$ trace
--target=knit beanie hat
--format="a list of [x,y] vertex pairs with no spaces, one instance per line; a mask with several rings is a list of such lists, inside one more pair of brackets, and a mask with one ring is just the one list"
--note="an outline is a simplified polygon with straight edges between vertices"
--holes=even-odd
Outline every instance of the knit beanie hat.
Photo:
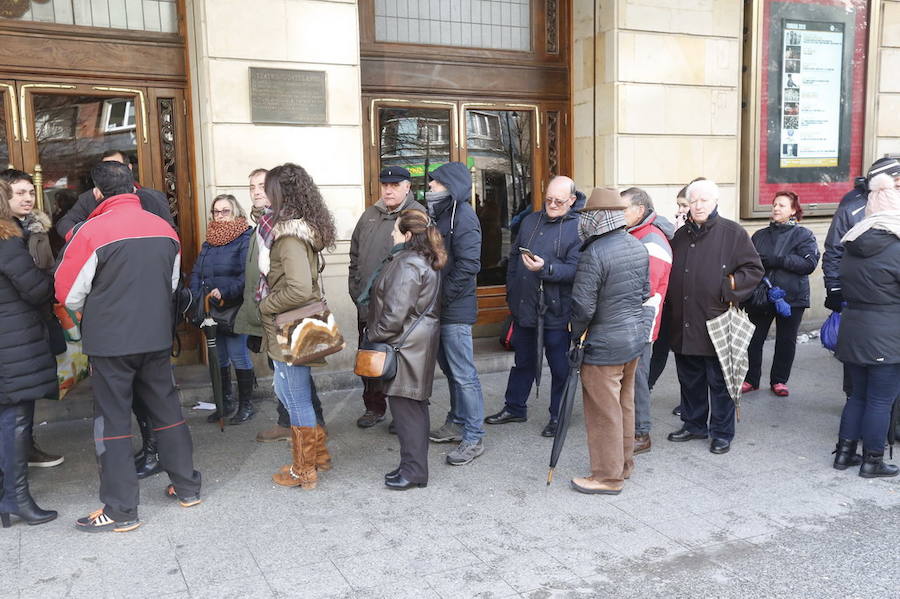
[[900,190],[895,189],[894,177],[886,173],[881,173],[873,177],[869,183],[870,190],[868,195],[866,207],[866,216],[888,211],[900,211]]
[[876,175],[882,174],[886,174],[892,177],[896,177],[900,176],[900,161],[894,158],[884,157],[875,161],[871,166],[867,174],[867,180],[871,191],[871,182]]

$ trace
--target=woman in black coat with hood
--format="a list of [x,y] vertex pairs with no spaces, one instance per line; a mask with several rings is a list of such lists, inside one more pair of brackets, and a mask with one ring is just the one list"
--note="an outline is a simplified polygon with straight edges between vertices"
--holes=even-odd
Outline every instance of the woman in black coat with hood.
[[754,233],[751,239],[758,253],[767,277],[772,286],[781,288],[786,294],[784,299],[791,307],[791,313],[788,317],[777,314],[772,303],[761,309],[748,308],[750,320],[757,326],[749,346],[749,368],[742,389],[742,394],[758,389],[760,384],[763,346],[773,321],[776,325],[775,351],[769,378],[770,389],[778,396],[786,397],[790,394],[787,385],[795,355],[797,335],[805,309],[810,307],[809,274],[813,272],[818,264],[819,254],[817,243],[812,231],[798,224],[802,218],[803,210],[797,195],[790,191],[778,191],[773,199],[771,221],[769,226]]
[[10,515],[14,515],[32,525],[48,522],[57,517],[57,512],[43,510],[36,505],[30,494],[27,477],[35,399],[58,397],[58,385],[55,359],[51,352],[46,328],[40,309],[54,298],[51,277],[36,266],[26,246],[21,229],[14,221],[9,205],[10,186],[0,180],[0,521],[5,529],[11,525]]
[[[897,466],[884,464],[883,457],[892,406],[900,394],[900,192],[894,188],[893,177],[880,173],[871,179],[865,219],[850,229],[841,240],[845,252],[840,264],[840,278],[846,307],[842,310],[836,355],[846,366],[852,381],[852,391],[843,410],[833,467],[840,470],[860,464],[859,476],[867,478],[897,476],[899,471]],[[857,442],[861,438],[863,442],[863,458],[856,454]]]

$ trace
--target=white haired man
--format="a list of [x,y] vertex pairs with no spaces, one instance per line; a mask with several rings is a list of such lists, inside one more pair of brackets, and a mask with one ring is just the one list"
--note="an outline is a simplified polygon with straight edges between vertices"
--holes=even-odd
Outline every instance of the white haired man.
[[[725,312],[731,303],[739,304],[750,296],[764,274],[761,262],[748,234],[739,224],[718,215],[719,187],[711,180],[698,180],[689,186],[687,192],[690,211],[686,224],[678,230],[672,240],[673,262],[668,291],[671,302],[670,343],[675,354],[677,371],[681,390],[681,409],[682,429],[667,436],[669,441],[680,442],[711,437],[710,451],[716,455],[728,452],[734,435],[735,409],[726,387],[722,371],[706,326],[707,321]],[[734,288],[729,280],[733,276]]]

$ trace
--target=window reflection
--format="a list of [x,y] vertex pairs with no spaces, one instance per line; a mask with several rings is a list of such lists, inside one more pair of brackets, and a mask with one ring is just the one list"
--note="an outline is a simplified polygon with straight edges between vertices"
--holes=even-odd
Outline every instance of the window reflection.
[[417,200],[424,202],[424,193],[427,189],[425,182],[425,165],[427,161],[430,172],[450,159],[451,128],[450,111],[442,109],[392,107],[379,108],[380,144],[380,157],[379,170],[389,166],[400,166],[409,170],[412,177],[412,190]]
[[140,181],[137,166],[137,142],[134,115],[134,99],[130,97],[102,97],[79,95],[47,94],[33,94],[35,138],[40,162],[44,175],[45,210],[54,215],[78,194],[93,187],[89,172],[107,150],[120,150],[132,164],[136,181]]
[[502,110],[496,111],[471,109],[466,112],[466,143],[469,166],[475,166],[475,206],[482,228],[481,271],[478,276],[478,285],[502,285],[506,283],[506,267],[511,244],[515,237],[521,220],[532,210],[532,132],[533,112]]

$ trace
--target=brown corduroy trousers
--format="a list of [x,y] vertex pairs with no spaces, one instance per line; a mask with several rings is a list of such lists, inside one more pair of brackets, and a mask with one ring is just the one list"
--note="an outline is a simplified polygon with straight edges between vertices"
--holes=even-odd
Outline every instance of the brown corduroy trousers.
[[637,358],[625,364],[606,366],[583,364],[581,371],[583,390],[584,413],[591,466],[591,478],[598,482],[620,486],[633,470],[634,420],[634,388],[635,372],[638,362]]

